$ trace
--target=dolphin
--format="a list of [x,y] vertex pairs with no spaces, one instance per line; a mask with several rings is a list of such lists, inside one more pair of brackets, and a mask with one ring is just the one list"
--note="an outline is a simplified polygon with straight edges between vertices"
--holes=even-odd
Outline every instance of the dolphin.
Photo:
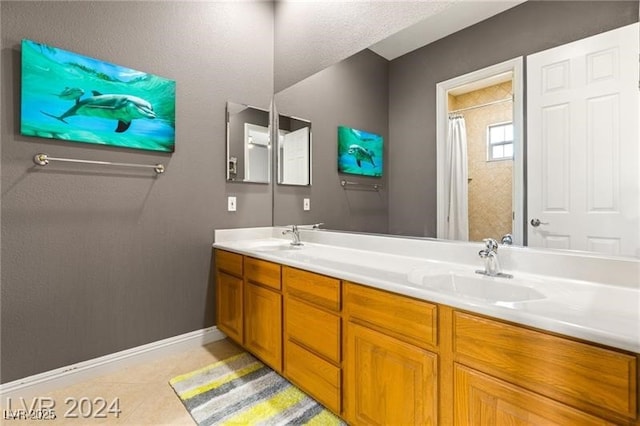
[[55,95],[64,100],[73,100],[77,103],[79,102],[79,98],[84,94],[84,90],[80,88],[73,88],[65,87],[65,89],[63,90],[58,94]]
[[375,164],[373,159],[374,155],[372,151],[365,148],[361,146],[356,144],[349,145],[348,154],[349,154],[355,157],[357,165],[362,168],[361,160],[365,160],[371,163],[375,168]]
[[58,116],[42,111],[43,114],[61,121],[67,124],[66,118],[77,115],[82,115],[92,117],[96,117],[119,120],[115,132],[122,133],[128,129],[133,119],[145,118],[152,119],[156,117],[151,104],[147,101],[136,96],[120,94],[102,94],[96,91],[92,91],[93,96],[80,100],[62,115]]

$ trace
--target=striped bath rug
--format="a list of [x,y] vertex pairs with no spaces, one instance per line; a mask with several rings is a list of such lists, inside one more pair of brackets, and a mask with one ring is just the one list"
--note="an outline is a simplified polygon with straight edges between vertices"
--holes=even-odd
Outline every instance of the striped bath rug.
[[200,369],[171,379],[170,384],[198,425],[228,424],[233,425],[345,425],[339,418],[297,388],[281,376],[248,353],[242,353]]

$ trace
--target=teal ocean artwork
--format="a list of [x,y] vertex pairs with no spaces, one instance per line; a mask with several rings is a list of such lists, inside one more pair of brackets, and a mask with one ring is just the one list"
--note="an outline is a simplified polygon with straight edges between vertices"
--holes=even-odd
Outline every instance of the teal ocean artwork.
[[23,39],[22,47],[21,135],[31,136],[162,152],[175,152],[175,102],[176,82],[172,80],[106,62],[29,40]]
[[380,135],[344,126],[338,126],[338,171],[343,173],[379,177],[383,175],[383,137]]

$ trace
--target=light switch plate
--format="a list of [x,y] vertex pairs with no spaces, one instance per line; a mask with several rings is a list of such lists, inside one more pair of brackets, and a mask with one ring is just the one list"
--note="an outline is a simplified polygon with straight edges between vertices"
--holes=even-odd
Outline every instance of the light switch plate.
[[234,196],[229,196],[228,199],[228,211],[231,212],[236,211],[237,204],[236,203],[236,197]]
[[303,201],[303,210],[305,211],[309,211],[310,209],[310,199],[308,198],[304,198]]

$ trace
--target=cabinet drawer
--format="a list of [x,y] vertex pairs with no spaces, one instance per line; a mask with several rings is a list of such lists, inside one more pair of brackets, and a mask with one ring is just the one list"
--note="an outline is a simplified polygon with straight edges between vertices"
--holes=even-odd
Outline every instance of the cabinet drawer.
[[283,267],[283,283],[285,291],[290,294],[314,304],[337,312],[341,310],[341,291],[340,280],[317,274],[288,267]]
[[328,408],[336,413],[340,413],[341,409],[341,373],[340,369],[331,364],[292,342],[288,341],[285,344],[285,375],[292,381]]
[[437,306],[427,302],[388,292],[350,283],[345,283],[344,293],[345,309],[347,317],[377,328],[394,337],[424,348],[430,348],[437,345]]
[[249,257],[245,257],[244,262],[244,267],[245,277],[248,281],[270,287],[275,289],[280,290],[281,286],[281,266],[278,264]]
[[581,409],[598,414],[614,413],[635,419],[637,395],[636,357],[627,354],[485,318],[461,312],[454,312],[454,350],[458,361],[515,384]]
[[297,300],[291,297],[287,297],[285,304],[285,331],[288,338],[315,352],[325,358],[335,363],[339,364],[341,359],[340,353],[341,323],[340,317]]
[[215,250],[216,257],[215,264],[216,264],[216,268],[222,270],[235,276],[242,277],[243,273],[243,256],[239,254],[234,253],[218,249]]

